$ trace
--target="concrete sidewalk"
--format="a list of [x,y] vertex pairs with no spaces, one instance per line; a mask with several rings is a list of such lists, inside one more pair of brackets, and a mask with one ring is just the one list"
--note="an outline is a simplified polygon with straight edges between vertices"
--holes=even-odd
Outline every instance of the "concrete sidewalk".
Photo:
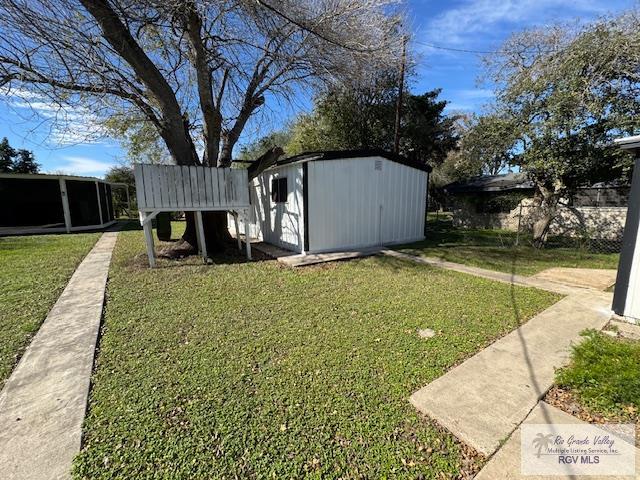
[[533,278],[545,281],[551,281],[562,284],[594,289],[604,291],[616,283],[617,270],[611,269],[566,268],[560,267],[553,267],[545,270],[534,275]]
[[413,405],[445,427],[464,442],[486,456],[492,455],[517,427],[553,384],[555,368],[563,366],[567,361],[571,345],[581,339],[580,332],[587,328],[601,329],[610,318],[611,294],[591,291],[570,295],[436,380],[414,393],[410,399]]
[[411,261],[413,262],[468,274],[504,283],[536,288],[543,290],[566,295],[588,291],[586,288],[581,288],[574,285],[568,285],[547,279],[543,279],[534,277],[527,277],[514,274],[485,269],[446,261],[435,257],[421,257],[389,249],[385,249],[380,252],[385,255]]
[[[475,480],[548,480],[558,480],[568,477],[558,476],[521,476],[521,445],[520,428],[518,428],[510,438],[477,475]],[[544,402],[540,402],[530,413],[522,424],[584,424],[586,423]],[[640,450],[636,449],[636,476],[597,476],[579,477],[591,480],[616,480],[640,478]]]
[[29,480],[69,478],[73,459],[81,447],[81,430],[86,408],[95,349],[102,313],[105,288],[112,252],[117,236],[116,232],[104,234],[78,267],[34,338],[0,394],[0,471],[3,479],[22,479]]

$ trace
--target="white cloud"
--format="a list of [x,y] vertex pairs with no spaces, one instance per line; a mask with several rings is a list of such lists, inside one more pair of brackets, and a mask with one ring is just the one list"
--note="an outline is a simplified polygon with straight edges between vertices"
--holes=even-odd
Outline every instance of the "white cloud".
[[70,156],[64,156],[64,163],[55,166],[51,171],[72,175],[79,175],[102,176],[112,167],[116,165],[116,163],[105,162],[86,157]]
[[606,13],[612,5],[602,2],[591,0],[574,0],[570,2],[563,0],[467,0],[459,6],[445,11],[428,23],[422,35],[418,36],[417,41],[423,40],[438,44],[457,47],[478,45],[478,35],[482,34],[485,39],[498,33],[502,27],[512,30],[516,27],[569,19],[582,15],[593,16]]
[[490,102],[494,97],[494,92],[489,89],[477,88],[479,89],[452,89],[447,91],[447,95],[450,100],[446,107],[448,112],[469,111],[469,112],[474,111]]
[[44,131],[48,141],[55,146],[59,146],[102,143],[106,132],[99,122],[98,117],[85,108],[78,106],[71,107],[66,105],[61,105],[37,93],[25,89],[0,87],[0,98],[9,106],[23,119],[27,122],[37,121],[37,133]]
[[468,100],[486,100],[494,98],[494,92],[489,89],[479,88],[477,89],[471,89],[451,90],[450,92],[458,98]]

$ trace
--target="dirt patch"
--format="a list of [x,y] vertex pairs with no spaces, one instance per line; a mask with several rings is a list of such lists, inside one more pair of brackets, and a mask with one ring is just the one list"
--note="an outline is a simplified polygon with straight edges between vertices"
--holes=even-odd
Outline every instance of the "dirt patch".
[[[156,249],[157,256],[156,260],[158,268],[185,266],[194,266],[203,265],[202,258],[197,254],[186,254],[179,258],[174,257],[170,258],[160,256],[160,253],[175,243],[158,241]],[[247,262],[245,249],[238,250],[235,242],[227,247],[224,252],[212,254],[208,259],[208,264],[226,264],[245,263]],[[132,258],[127,266],[136,270],[149,268],[148,258],[146,252],[141,252]],[[273,261],[272,257],[256,249],[252,249],[252,262],[269,261]]]
[[547,393],[543,400],[547,403],[583,421],[594,424],[617,423],[634,423],[636,434],[636,447],[640,447],[640,412],[634,409],[630,410],[628,416],[613,415],[609,416],[594,412],[582,405],[577,397],[569,390],[564,389],[558,386],[553,386]]

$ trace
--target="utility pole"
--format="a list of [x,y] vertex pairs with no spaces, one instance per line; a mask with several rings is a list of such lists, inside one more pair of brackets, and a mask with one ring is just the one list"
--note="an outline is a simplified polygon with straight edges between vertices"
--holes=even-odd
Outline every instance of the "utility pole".
[[401,117],[401,113],[403,98],[404,82],[406,58],[406,52],[407,36],[404,36],[402,43],[402,53],[400,69],[398,98],[396,108],[395,124],[394,145],[394,153],[398,154],[399,152],[400,133]]

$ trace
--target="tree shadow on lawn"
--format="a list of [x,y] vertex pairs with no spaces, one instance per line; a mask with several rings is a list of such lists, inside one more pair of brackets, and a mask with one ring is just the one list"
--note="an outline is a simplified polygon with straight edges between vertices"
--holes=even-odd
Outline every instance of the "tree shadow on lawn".
[[[203,267],[219,265],[228,265],[269,261],[276,261],[272,258],[256,249],[252,249],[252,259],[247,261],[244,245],[242,251],[238,250],[236,242],[235,241],[226,248],[224,252],[211,254],[205,263],[200,255],[196,254],[174,259],[157,256],[155,269],[179,268],[192,267]],[[127,266],[137,269],[149,268],[148,258],[146,251],[142,250],[130,259]],[[156,247],[156,255],[162,249],[171,246],[178,239],[172,239],[169,241],[158,241]]]

